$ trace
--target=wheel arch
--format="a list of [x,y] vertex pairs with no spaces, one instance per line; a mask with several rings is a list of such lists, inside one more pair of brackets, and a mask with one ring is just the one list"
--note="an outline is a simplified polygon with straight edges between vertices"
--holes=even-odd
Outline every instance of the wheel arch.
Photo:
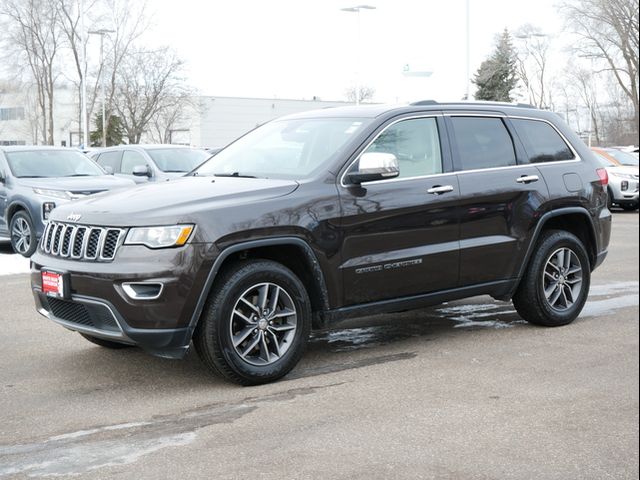
[[191,334],[194,331],[202,315],[206,301],[220,274],[223,270],[240,261],[248,259],[267,259],[277,261],[293,271],[307,287],[312,309],[314,325],[320,325],[322,313],[329,309],[329,298],[324,275],[319,263],[312,249],[305,240],[295,237],[281,237],[244,242],[225,248],[216,259],[210,270],[200,295],[190,322]]
[[7,228],[9,228],[10,223],[13,217],[17,212],[22,210],[26,212],[33,223],[33,220],[28,207],[23,201],[17,200],[10,204],[7,208]]
[[541,234],[545,231],[553,229],[564,230],[573,234],[581,240],[587,251],[591,270],[595,269],[597,258],[597,240],[595,226],[592,218],[587,210],[581,207],[569,207],[550,211],[544,214],[537,223],[533,234],[513,287],[507,297],[511,298],[517,289],[523,278]]

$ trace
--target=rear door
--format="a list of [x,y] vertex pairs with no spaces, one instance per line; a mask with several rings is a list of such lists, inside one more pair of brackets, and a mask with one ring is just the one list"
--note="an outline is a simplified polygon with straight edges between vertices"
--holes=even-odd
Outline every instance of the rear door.
[[[391,120],[361,152],[379,152],[392,153],[398,158],[400,173],[398,178],[364,183],[358,186],[344,184],[344,175],[339,188],[342,211],[342,261],[341,266],[344,289],[344,305],[350,305],[419,294],[455,287],[458,280],[458,220],[455,206],[459,196],[456,176],[452,171],[451,159],[443,119],[439,114]],[[350,168],[358,168],[356,159]]]
[[527,247],[531,228],[540,212],[540,208],[548,198],[548,191],[543,177],[535,166],[528,164],[522,145],[515,134],[507,117],[487,112],[486,114],[446,114],[446,121],[451,139],[455,169],[458,173],[460,193],[460,286],[466,286],[509,279],[516,276]]

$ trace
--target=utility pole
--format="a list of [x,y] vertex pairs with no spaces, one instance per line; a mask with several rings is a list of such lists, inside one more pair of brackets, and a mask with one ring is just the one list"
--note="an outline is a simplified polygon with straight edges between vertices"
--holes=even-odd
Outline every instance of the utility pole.
[[100,80],[101,86],[102,108],[102,147],[106,147],[107,126],[106,121],[106,98],[104,76],[104,36],[114,32],[114,30],[102,29],[87,32],[90,34],[99,35],[100,37]]

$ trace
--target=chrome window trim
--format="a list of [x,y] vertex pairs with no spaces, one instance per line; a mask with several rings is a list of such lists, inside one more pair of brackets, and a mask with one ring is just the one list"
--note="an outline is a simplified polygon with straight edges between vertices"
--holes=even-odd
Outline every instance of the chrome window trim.
[[530,117],[522,116],[511,116],[510,119],[528,120],[542,122],[547,124],[552,127],[565,143],[574,155],[574,159],[566,160],[556,160],[549,162],[529,163],[535,165],[539,165],[550,164],[582,160],[580,156],[572,144],[568,140],[564,134],[551,122],[545,119],[534,118]]
[[471,113],[449,112],[444,112],[442,116],[447,116],[451,117],[460,116],[466,117],[471,116],[487,117],[507,119],[516,119],[537,121],[545,123],[551,126],[558,134],[569,148],[573,154],[575,158],[568,160],[557,160],[546,162],[519,164],[512,166],[492,167],[484,169],[480,169],[458,170],[453,173],[475,173],[485,171],[507,169],[520,167],[533,166],[537,167],[539,166],[581,162],[583,160],[578,153],[562,132],[560,132],[554,124],[548,120],[540,118],[530,117],[522,115],[502,115],[493,113],[491,114]]
[[[359,160],[361,155],[366,152],[369,147],[388,129],[397,123],[408,120],[431,118],[437,118],[443,116],[442,112],[438,111],[438,112],[415,115],[398,118],[387,125],[363,148],[355,159],[348,164],[340,178],[340,186],[347,188],[355,186],[354,184],[347,184],[345,181],[345,177],[353,165]],[[428,177],[435,175],[441,175],[444,173],[437,173],[437,174],[398,178],[393,178],[386,180],[379,180],[361,183],[360,185],[367,185],[376,184],[382,182],[387,183],[393,181],[411,180]],[[441,169],[442,167],[442,147],[439,143],[441,155]],[[438,132],[440,135],[440,130],[438,127]]]

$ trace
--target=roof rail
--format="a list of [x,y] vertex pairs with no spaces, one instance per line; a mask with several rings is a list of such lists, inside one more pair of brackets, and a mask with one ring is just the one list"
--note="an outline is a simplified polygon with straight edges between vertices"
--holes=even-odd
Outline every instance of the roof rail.
[[537,107],[533,105],[525,103],[511,103],[507,102],[487,101],[465,101],[443,102],[438,102],[434,100],[423,100],[410,103],[411,106],[420,106],[443,105],[478,105],[497,106],[501,106],[523,108],[530,108],[537,109]]

